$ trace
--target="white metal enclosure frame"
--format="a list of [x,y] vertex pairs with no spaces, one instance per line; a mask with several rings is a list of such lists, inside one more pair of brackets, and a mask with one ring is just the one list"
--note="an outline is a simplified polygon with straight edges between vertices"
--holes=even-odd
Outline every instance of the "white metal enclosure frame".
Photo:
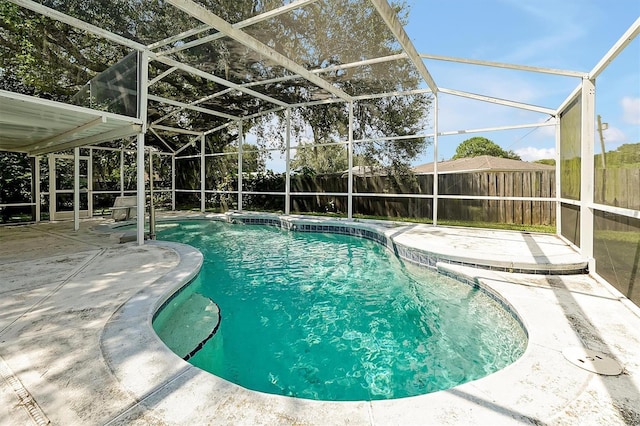
[[[170,152],[175,176],[175,161],[184,158],[199,158],[201,186],[197,191],[204,211],[206,194],[216,192],[205,187],[206,157],[221,154],[207,151],[206,137],[233,128],[238,130],[238,186],[236,192],[238,210],[242,208],[243,131],[251,120],[277,112],[283,113],[285,118],[283,133],[286,161],[285,191],[268,193],[285,198],[284,213],[290,213],[290,197],[331,193],[291,192],[291,153],[295,145],[292,138],[291,117],[296,108],[337,104],[344,104],[349,116],[349,125],[344,138],[334,143],[346,145],[349,154],[348,190],[334,195],[348,198],[347,217],[353,218],[353,197],[364,196],[353,191],[354,145],[365,142],[389,143],[404,138],[428,138],[433,141],[435,177],[432,194],[365,193],[366,197],[410,197],[433,200],[433,223],[438,224],[438,199],[491,199],[491,197],[475,197],[441,194],[438,187],[437,170],[439,138],[450,134],[553,126],[557,128],[557,147],[562,145],[560,137],[561,116],[576,97],[580,97],[581,195],[578,200],[562,197],[560,161],[556,161],[557,190],[555,198],[517,197],[513,199],[550,202],[557,205],[557,227],[560,234],[560,215],[562,203],[580,207],[581,238],[577,245],[584,256],[593,259],[593,211],[597,210],[640,219],[640,211],[595,204],[593,197],[594,164],[592,160],[595,123],[594,99],[596,78],[607,66],[640,32],[639,18],[590,72],[572,71],[418,53],[388,2],[383,0],[362,0],[374,12],[371,19],[385,23],[386,31],[395,39],[394,52],[374,52],[368,57],[358,57],[349,52],[341,63],[326,62],[314,67],[268,43],[269,32],[259,25],[271,22],[289,22],[309,8],[329,6],[331,0],[297,0],[239,22],[229,22],[192,0],[167,0],[167,7],[174,7],[193,20],[192,27],[147,45],[103,29],[96,23],[89,23],[31,0],[8,0],[15,4],[47,17],[140,53],[142,65],[139,71],[138,117],[124,119],[105,112],[95,112],[96,116],[18,147],[0,139],[0,149],[24,152],[34,155],[99,143],[104,140],[137,135],[138,242],[143,245],[145,207],[144,166],[145,138],[151,134]],[[552,108],[437,86],[424,60],[432,60],[547,74],[579,79],[578,87],[559,108]],[[377,135],[361,138],[354,136],[354,106],[372,99],[414,96],[429,96],[432,110],[425,112],[433,127],[412,135]],[[474,129],[442,130],[439,124],[438,103],[448,95],[539,113],[547,121]],[[239,52],[238,46],[259,65],[274,70],[274,75],[251,81],[239,81],[231,70],[228,75],[182,59],[189,50],[205,47],[217,42],[233,54]],[[376,77],[376,67],[406,65],[408,80],[418,77],[422,85],[406,90],[402,82],[389,85],[393,90],[379,93],[359,93],[337,83],[350,74],[369,70],[372,78]],[[169,99],[152,91],[172,77],[187,75],[212,83],[216,89],[200,99]],[[264,87],[271,84],[286,85],[303,82],[314,95],[307,102],[291,103],[280,96],[265,93]],[[175,116],[192,112],[205,115],[211,119],[209,127],[183,128],[175,125]],[[256,106],[253,110],[244,104],[227,110],[218,110],[215,101],[232,95],[251,98]],[[2,99],[8,99],[6,112],[19,110],[14,102],[25,100],[14,94],[1,92]],[[189,143],[173,147],[166,137],[172,134],[187,135]],[[149,105],[162,105],[166,113],[150,121],[148,114]],[[44,109],[52,105],[50,101],[32,99],[28,101]],[[162,64],[155,74],[149,74],[150,64]],[[174,175],[172,189],[174,208],[176,187]],[[105,128],[111,122],[118,122],[117,128]],[[85,134],[92,129],[99,129],[96,135]],[[3,131],[10,123],[0,121]],[[80,189],[75,186],[76,201]]]

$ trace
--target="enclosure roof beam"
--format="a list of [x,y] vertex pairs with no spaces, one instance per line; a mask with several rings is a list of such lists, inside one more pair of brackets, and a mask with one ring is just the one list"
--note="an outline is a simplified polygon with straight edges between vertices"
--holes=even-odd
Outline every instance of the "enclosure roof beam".
[[[247,27],[298,8],[310,3],[315,2],[319,0],[298,0],[277,8],[234,24],[232,26],[233,28],[240,29]],[[225,37],[225,33],[220,32],[206,36],[184,44],[158,53],[160,55],[165,55],[175,53],[181,51]],[[206,24],[206,29],[212,29],[214,28]],[[190,34],[184,37],[192,35]]]
[[580,95],[582,88],[582,82],[580,82],[574,89],[571,93],[562,103],[558,108],[556,111],[555,115],[557,115],[561,114],[564,110],[574,99]]
[[540,123],[535,123],[516,125],[500,126],[487,128],[469,129],[464,130],[450,131],[438,132],[438,136],[444,136],[461,134],[474,133],[481,133],[494,131],[509,130],[532,128],[544,127],[549,126],[555,126],[556,124],[555,120],[553,121],[547,121]]
[[427,54],[420,54],[420,58],[461,63],[499,68],[511,69],[516,70],[549,74],[581,78],[587,75],[587,73],[578,71],[557,69],[531,66],[512,64],[497,62],[453,57]]
[[178,69],[177,67],[171,67],[165,71],[151,80],[149,81],[147,86],[149,87],[153,85],[164,78],[165,77],[169,75]]
[[30,0],[7,0],[13,3],[24,8],[28,9],[47,17],[69,25],[73,27],[90,33],[114,42],[131,48],[132,49],[142,51],[148,50],[146,46],[142,44],[118,35],[98,27],[45,6]]
[[203,25],[196,28],[194,28],[166,38],[148,45],[147,48],[150,49],[155,49],[175,42],[201,33],[207,31],[211,29],[211,27],[207,25]]
[[354,97],[354,100],[362,100],[382,98],[388,97],[401,96],[406,96],[422,94],[429,94],[433,92],[429,89],[413,89],[415,90],[387,92],[375,94],[365,95],[361,95]]
[[175,133],[191,135],[200,136],[204,132],[193,131],[185,129],[171,127],[167,126],[157,125],[150,126],[155,129],[162,130]]
[[452,95],[481,101],[491,103],[527,110],[547,114],[554,116],[557,112],[553,109],[543,107],[497,98],[467,92],[441,88],[439,92]]
[[207,136],[218,131],[228,127],[232,125],[233,123],[234,122],[229,122],[224,124],[223,124],[214,128],[210,129],[205,132],[204,133],[205,136]]
[[177,101],[153,95],[148,95],[149,100],[178,107],[203,113],[231,120],[236,120],[240,119],[239,117],[209,109],[187,104],[182,102]]
[[640,16],[629,28],[596,65],[591,71],[588,76],[589,80],[593,80],[624,50],[626,46],[632,42],[634,38],[640,34]]
[[175,154],[175,150],[156,132],[153,128],[148,129],[164,144],[164,146],[168,148],[171,153]]
[[[219,96],[226,93],[230,92],[235,89],[227,88],[221,91],[201,98],[195,101],[186,104],[190,106],[195,106],[201,103]],[[157,124],[172,116],[185,109],[185,108],[181,107],[164,115],[151,123],[152,124]]]
[[[311,73],[318,74],[357,67],[403,59],[407,58],[406,54],[402,53],[401,54],[391,55],[383,57],[366,60],[323,68],[318,68],[310,71]],[[288,76],[278,77],[265,80],[255,81],[241,84],[240,87],[251,87],[277,83],[291,80],[302,77],[300,75],[294,74]],[[215,94],[208,96],[208,99],[226,94],[230,89],[226,89]],[[341,99],[330,99],[329,102],[320,102],[323,103],[332,103],[345,102]],[[359,98],[357,97],[353,97],[354,100]],[[294,107],[294,104],[289,105]]]
[[[147,46],[102,29],[94,25],[90,24],[29,0],[8,0],[15,4],[28,9],[52,19],[54,19],[76,28],[136,50],[143,51],[148,50]],[[171,66],[215,82],[225,86],[234,88],[253,96],[281,106],[287,106],[287,104],[270,97],[248,89],[244,89],[238,85],[174,60],[164,57],[159,57],[155,54],[150,52],[150,59],[154,59]]]
[[404,51],[417,69],[429,88],[430,88],[435,95],[439,89],[436,84],[425,65],[398,18],[386,0],[370,0],[386,24],[402,47]]
[[189,147],[193,147],[197,149],[198,148],[195,142],[202,136],[200,135],[199,135],[192,138],[191,139],[188,143],[182,146],[182,147],[175,151],[174,155],[178,155],[179,154],[183,151]]
[[229,37],[289,70],[301,76],[310,82],[324,89],[334,95],[347,101],[351,101],[351,96],[339,88],[334,86],[330,83],[307,70],[302,66],[259,41],[253,37],[234,27],[229,23],[216,15],[207,9],[197,4],[191,0],[166,0],[171,4],[195,18],[200,20],[204,23],[212,26]]
[[156,60],[170,66],[174,66],[182,70],[219,84],[228,87],[235,89],[239,91],[264,100],[271,103],[282,106],[288,106],[287,103],[247,88],[245,88],[240,85],[231,82],[201,70],[166,57],[155,57]]

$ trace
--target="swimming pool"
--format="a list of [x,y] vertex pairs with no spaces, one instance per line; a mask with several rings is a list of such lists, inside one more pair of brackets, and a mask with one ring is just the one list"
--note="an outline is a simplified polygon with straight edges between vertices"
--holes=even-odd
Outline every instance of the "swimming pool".
[[160,335],[172,314],[181,315],[183,301],[197,294],[214,301],[219,307],[222,318],[216,333],[188,360],[194,365],[247,388],[269,393],[321,400],[371,400],[397,398],[423,394],[449,388],[485,376],[510,364],[524,352],[527,340],[521,325],[511,314],[481,290],[428,270],[407,265],[381,244],[379,236],[371,234],[365,239],[352,236],[310,232],[289,232],[266,226],[242,226],[210,221],[186,221],[158,226],[158,238],[190,244],[203,252],[205,261],[199,276],[164,308],[162,324],[153,322]]

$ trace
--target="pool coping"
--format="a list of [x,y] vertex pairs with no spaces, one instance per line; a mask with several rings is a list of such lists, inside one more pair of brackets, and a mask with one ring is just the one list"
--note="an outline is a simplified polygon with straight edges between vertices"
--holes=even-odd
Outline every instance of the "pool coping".
[[[533,277],[526,274],[510,274],[506,272],[438,262],[434,266],[442,271],[481,285],[497,295],[517,313],[529,334],[529,343],[523,356],[510,366],[483,378],[443,391],[412,397],[391,400],[346,402],[314,401],[251,391],[205,372],[183,361],[162,343],[151,327],[151,320],[157,308],[178,288],[190,281],[197,273],[202,263],[202,254],[187,245],[163,242],[148,242],[175,250],[181,261],[173,271],[139,292],[119,309],[104,327],[100,344],[107,364],[122,386],[137,402],[110,422],[115,424],[124,422],[142,409],[159,413],[168,423],[292,423],[315,424],[324,423],[387,424],[444,423],[448,424],[489,423],[538,424],[556,418],[576,401],[584,398],[585,390],[596,386],[599,376],[569,364],[562,355],[563,348],[575,346],[585,347],[584,338],[575,332],[561,306],[550,304],[544,307],[546,288],[538,295],[510,282],[504,277]],[[358,226],[385,233],[393,233],[396,227],[352,222]],[[212,219],[213,215],[176,218]],[[612,294],[607,299],[616,303],[619,299]],[[619,353],[613,356],[624,360],[627,354]],[[215,221],[224,217],[239,218],[232,215],[216,216]],[[298,225],[307,218],[296,218]]]

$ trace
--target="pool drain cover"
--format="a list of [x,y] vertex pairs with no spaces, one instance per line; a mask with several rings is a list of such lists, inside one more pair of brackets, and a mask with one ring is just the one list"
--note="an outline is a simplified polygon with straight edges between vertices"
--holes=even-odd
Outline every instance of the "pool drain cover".
[[588,371],[603,375],[608,375],[613,376],[621,374],[623,370],[620,364],[615,360],[603,353],[580,347],[570,347],[563,350],[562,352],[566,359],[577,366]]

